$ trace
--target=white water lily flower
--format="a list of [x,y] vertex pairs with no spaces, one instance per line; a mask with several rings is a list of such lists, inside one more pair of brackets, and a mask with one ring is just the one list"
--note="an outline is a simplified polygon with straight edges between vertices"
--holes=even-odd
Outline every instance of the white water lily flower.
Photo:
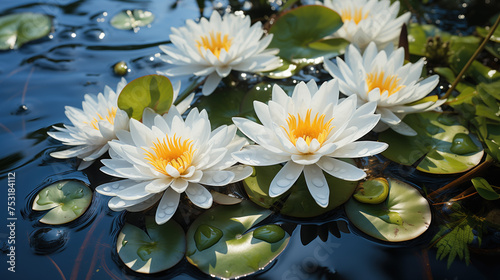
[[343,38],[356,45],[361,49],[365,49],[370,42],[375,42],[379,48],[384,48],[389,42],[397,42],[401,32],[401,26],[410,19],[411,13],[409,12],[397,17],[400,5],[399,0],[390,5],[391,1],[387,0],[324,0],[324,5],[336,11],[341,17],[344,24],[339,30],[335,32],[333,36]]
[[202,89],[203,95],[210,95],[215,89],[223,77],[227,76],[232,70],[251,72],[268,71],[276,68],[281,65],[280,59],[275,55],[280,51],[276,49],[266,49],[272,39],[272,34],[263,37],[264,31],[260,22],[251,25],[250,16],[241,17],[233,14],[226,14],[222,19],[218,12],[214,11],[209,20],[202,18],[198,24],[191,20],[186,20],[186,27],[171,28],[172,33],[170,39],[173,45],[161,45],[160,49],[167,54],[160,57],[166,62],[175,66],[160,73],[171,76],[185,75],[208,76]]
[[[85,94],[82,104],[82,109],[75,108],[70,106],[65,106],[65,114],[74,126],[64,125],[64,128],[53,126],[58,132],[48,132],[48,135],[55,139],[61,141],[64,145],[75,146],[72,148],[51,153],[51,157],[62,159],[76,157],[83,159],[78,168],[80,170],[88,167],[98,158],[109,150],[108,140],[117,139],[116,133],[121,130],[128,130],[129,117],[125,111],[118,109],[117,102],[118,96],[127,83],[123,77],[117,86],[116,92],[106,85],[104,89],[104,94],[100,93],[96,95]],[[183,100],[177,107],[179,111],[183,112],[187,110],[194,96],[194,93]],[[174,100],[176,99],[180,88],[180,82],[174,86]]]
[[233,118],[233,123],[247,136],[257,144],[244,147],[240,152],[232,154],[238,161],[244,164],[256,166],[266,166],[287,162],[272,181],[269,190],[269,195],[273,198],[284,193],[295,183],[299,176],[303,172],[310,193],[320,207],[327,207],[329,202],[329,189],[323,171],[333,176],[344,180],[356,181],[366,177],[365,171],[336,158],[356,158],[374,155],[383,151],[389,146],[385,143],[370,141],[356,141],[370,131],[379,121],[380,116],[375,114],[376,103],[367,103],[356,110],[356,100],[355,96],[350,97],[339,103],[339,90],[337,81],[333,80],[322,85],[319,89],[314,81],[307,83],[299,82],[290,98],[278,85],[273,86],[272,98],[267,105],[258,101],[254,101],[254,109],[262,125],[243,118]]
[[130,131],[117,132],[118,140],[114,140],[109,143],[112,151],[110,159],[103,159],[101,171],[109,175],[126,179],[100,185],[96,189],[99,193],[110,196],[114,196],[107,205],[113,210],[141,211],[151,206],[160,200],[156,213],[155,219],[158,224],[162,224],[168,221],[176,211],[181,193],[185,192],[190,200],[196,205],[202,208],[209,208],[212,204],[213,199],[211,193],[202,185],[213,186],[222,186],[239,181],[251,175],[252,167],[237,165],[231,154],[239,149],[248,142],[243,137],[235,137],[236,126],[222,126],[212,131],[206,110],[200,112],[194,107],[184,120],[174,106],[166,115],[161,116],[148,109],[144,111],[142,123],[134,119],[129,120]]
[[336,64],[327,60],[324,65],[328,72],[340,83],[340,91],[346,95],[357,97],[359,105],[369,102],[377,102],[377,111],[381,116],[380,122],[374,131],[379,132],[391,127],[395,131],[404,135],[413,136],[417,133],[402,121],[405,114],[432,110],[443,104],[446,100],[438,100],[436,95],[434,99],[419,101],[427,95],[435,88],[439,81],[438,74],[419,81],[424,63],[423,58],[414,64],[410,63],[404,65],[404,48],[395,49],[390,45],[379,53],[375,44],[371,42],[362,56],[359,50],[353,45],[348,46],[345,55],[345,62],[337,57]]

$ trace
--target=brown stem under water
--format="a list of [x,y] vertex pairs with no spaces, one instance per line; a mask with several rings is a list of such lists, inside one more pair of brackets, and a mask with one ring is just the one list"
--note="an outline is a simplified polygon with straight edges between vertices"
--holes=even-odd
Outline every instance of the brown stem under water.
[[494,161],[491,157],[487,156],[486,160],[468,172],[453,181],[442,187],[430,193],[427,197],[431,201],[435,199],[438,195],[444,191],[455,187],[466,182],[471,180],[473,178],[480,172],[492,165]]

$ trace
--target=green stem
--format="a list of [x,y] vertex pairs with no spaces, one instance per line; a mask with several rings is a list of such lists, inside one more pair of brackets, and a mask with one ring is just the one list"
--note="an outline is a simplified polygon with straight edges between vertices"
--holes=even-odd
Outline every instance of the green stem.
[[472,56],[464,67],[457,76],[453,83],[446,93],[441,99],[447,99],[451,94],[461,80],[467,70],[473,62],[475,59],[483,49],[491,37],[498,26],[500,22],[500,16],[499,16],[492,27],[487,35],[484,39],[481,44]]

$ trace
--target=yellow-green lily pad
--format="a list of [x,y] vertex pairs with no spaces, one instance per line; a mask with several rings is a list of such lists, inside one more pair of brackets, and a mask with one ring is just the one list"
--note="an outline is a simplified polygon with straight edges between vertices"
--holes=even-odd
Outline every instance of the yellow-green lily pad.
[[391,130],[385,131],[379,134],[379,141],[385,142],[389,144],[389,148],[381,154],[391,160],[404,165],[412,165],[417,163],[417,169],[424,172],[436,174],[453,174],[467,171],[479,164],[483,156],[484,151],[478,139],[467,130],[464,126],[460,124],[457,117],[452,115],[435,112],[427,112],[418,114],[412,114],[405,117],[404,122],[413,128],[419,134],[415,136],[403,136]]
[[269,195],[269,187],[271,182],[282,167],[279,165],[270,166],[254,167],[254,173],[243,181],[245,189],[251,200],[262,207],[269,208],[275,204],[278,200],[283,200],[280,213],[288,216],[304,218],[317,216],[332,210],[346,202],[352,195],[355,190],[358,183],[339,179],[326,174],[325,175],[330,191],[329,205],[325,208],[319,206],[309,192],[303,175],[300,176],[295,184],[286,192],[280,196],[271,198]]
[[90,205],[92,198],[92,191],[83,183],[79,181],[61,181],[48,186],[41,190],[36,196],[32,206],[32,209],[36,211],[43,211],[52,209],[39,220],[43,223],[54,225],[67,223],[72,221],[83,215]]
[[173,88],[171,82],[167,77],[160,75],[147,75],[138,78],[132,81],[125,86],[119,95],[117,102],[118,107],[126,112],[130,117],[138,120],[142,120],[142,115],[145,108],[150,108],[160,115],[167,113],[171,106],[173,101]]
[[194,221],[187,232],[187,251],[186,256],[189,262],[208,275],[225,279],[230,278],[237,278],[248,275],[263,269],[279,255],[288,244],[290,236],[280,227],[276,225],[266,225],[253,229],[254,226],[269,216],[272,212],[259,207],[247,200],[237,205],[226,206],[221,204],[205,212]]
[[397,242],[405,241],[413,239],[419,236],[426,231],[430,224],[432,215],[428,201],[421,195],[419,191],[410,185],[401,181],[389,178],[389,194],[385,202],[378,204],[368,204],[359,202],[353,198],[348,201],[345,205],[346,214],[351,222],[359,229],[365,233],[373,237],[384,241]]
[[186,241],[183,229],[174,220],[170,220],[166,223],[161,225],[156,224],[153,217],[146,217],[146,232],[133,225],[127,223],[119,233],[117,243],[117,251],[120,258],[126,266],[135,271],[141,273],[150,274],[166,270],[172,267],[180,261],[184,256],[186,249]]

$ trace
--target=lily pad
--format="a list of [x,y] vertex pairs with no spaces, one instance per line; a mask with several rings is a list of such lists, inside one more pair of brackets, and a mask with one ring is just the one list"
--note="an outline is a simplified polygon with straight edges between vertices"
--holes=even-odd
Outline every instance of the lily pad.
[[141,121],[144,109],[148,107],[152,109],[159,114],[163,114],[167,113],[171,106],[173,101],[173,88],[171,82],[167,77],[160,75],[148,75],[136,79],[127,84],[120,93],[117,103],[119,108],[127,112],[130,117]]
[[378,204],[367,204],[359,202],[353,198],[348,201],[345,205],[346,214],[351,222],[359,229],[365,233],[373,237],[384,241],[397,242],[405,241],[413,239],[419,236],[426,231],[430,224],[432,215],[428,201],[423,197],[417,189],[404,182],[389,178],[389,195],[385,202]]
[[255,272],[264,268],[280,254],[288,244],[290,236],[280,227],[276,225],[267,225],[253,229],[255,225],[269,216],[272,212],[259,207],[249,201],[244,201],[240,204],[229,206],[219,205],[205,212],[193,222],[187,233],[187,251],[186,256],[188,261],[205,273],[219,278],[238,278]]
[[284,200],[280,203],[282,206],[280,213],[288,216],[304,218],[317,216],[332,210],[346,202],[352,195],[356,188],[358,182],[346,181],[325,174],[330,191],[329,205],[325,208],[319,206],[309,192],[303,175],[300,176],[295,184],[286,192],[280,196],[273,198],[269,196],[269,187],[272,180],[282,167],[281,165],[274,165],[272,166],[254,167],[254,173],[243,181],[245,189],[250,199],[259,205],[266,208],[271,208],[277,201]]
[[186,249],[186,241],[183,229],[174,220],[170,220],[166,223],[161,225],[156,224],[153,217],[146,217],[146,232],[131,224],[125,224],[118,236],[117,245],[117,251],[120,258],[125,264],[129,268],[137,272],[149,274],[163,271],[172,267],[180,261],[184,256]]
[[306,59],[315,58],[327,55],[335,56],[345,49],[347,41],[340,39],[330,39],[322,40],[327,36],[331,35],[341,27],[343,23],[340,16],[333,10],[321,5],[307,5],[291,10],[281,15],[271,27],[269,31],[274,35],[269,47],[281,49],[279,55],[283,58],[290,61],[306,58]]
[[44,14],[32,13],[19,13],[17,14],[13,14],[0,17],[0,50],[16,49],[27,42],[41,38],[49,34],[52,27],[52,22],[50,17]]
[[[435,112],[427,112],[419,114],[412,114],[405,117],[404,122],[413,128],[419,134],[415,136],[404,136],[390,130],[385,131],[379,134],[379,141],[385,142],[389,144],[389,148],[381,154],[391,160],[404,165],[412,165],[418,162],[417,169],[424,172],[436,174],[453,174],[467,171],[479,164],[484,153],[484,151],[478,139],[467,130],[464,126],[460,125],[457,117],[452,115]],[[462,138],[462,141],[457,141],[457,135]]]
[[43,211],[51,209],[48,213],[44,215],[40,221],[42,223],[54,225],[67,223],[72,221],[83,215],[90,205],[92,198],[92,191],[83,183],[79,181],[60,181],[44,188],[36,196],[32,206],[32,209],[36,211]]
[[373,178],[375,179],[370,179],[363,182],[359,184],[353,196],[356,200],[363,203],[372,204],[376,204],[381,203],[387,199],[389,189],[389,185],[388,181],[384,178]]
[[151,23],[154,19],[154,15],[152,12],[137,9],[133,10],[125,10],[116,15],[112,18],[110,23],[114,27],[118,29],[127,30],[133,29],[135,30],[139,27],[145,26]]

